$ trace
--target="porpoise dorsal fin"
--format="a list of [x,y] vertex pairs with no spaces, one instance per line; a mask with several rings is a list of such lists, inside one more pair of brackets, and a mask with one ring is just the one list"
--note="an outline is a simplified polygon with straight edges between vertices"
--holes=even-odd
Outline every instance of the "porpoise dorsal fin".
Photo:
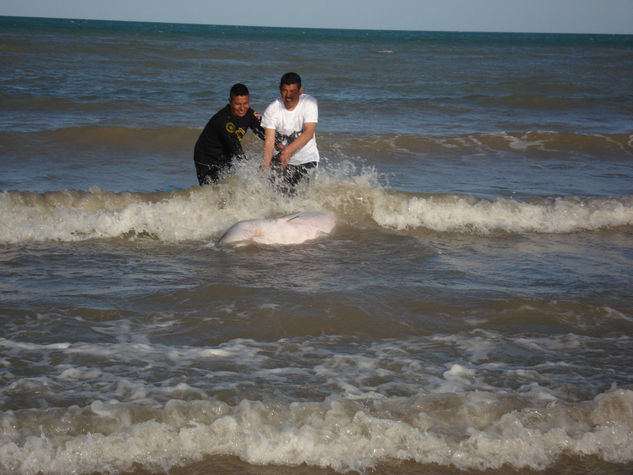
[[282,216],[282,219],[284,219],[287,221],[291,221],[296,218],[303,213],[301,212],[297,212],[295,213],[294,213]]

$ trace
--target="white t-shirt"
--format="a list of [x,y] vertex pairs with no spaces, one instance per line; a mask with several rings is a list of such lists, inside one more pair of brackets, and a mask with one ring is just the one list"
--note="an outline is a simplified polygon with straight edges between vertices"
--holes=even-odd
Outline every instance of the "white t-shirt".
[[[297,106],[291,111],[286,109],[281,99],[277,99],[268,106],[265,111],[261,123],[262,127],[266,129],[274,129],[276,132],[276,140],[286,145],[290,143],[300,135],[303,131],[304,123],[318,123],[318,105],[316,99],[309,95],[305,94],[301,94]],[[289,162],[290,165],[298,165],[310,162],[319,162],[319,153],[314,135],[304,146],[296,151],[292,156]]]

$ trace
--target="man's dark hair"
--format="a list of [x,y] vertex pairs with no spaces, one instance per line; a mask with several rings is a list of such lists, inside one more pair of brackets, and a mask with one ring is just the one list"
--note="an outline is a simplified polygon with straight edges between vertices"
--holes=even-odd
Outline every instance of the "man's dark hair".
[[289,85],[296,84],[299,89],[301,88],[301,77],[296,73],[292,72],[288,72],[282,76],[280,83],[280,90],[283,85]]
[[230,91],[230,98],[232,99],[237,96],[247,96],[249,95],[249,91],[247,87],[243,84],[242,83],[238,83],[233,85]]

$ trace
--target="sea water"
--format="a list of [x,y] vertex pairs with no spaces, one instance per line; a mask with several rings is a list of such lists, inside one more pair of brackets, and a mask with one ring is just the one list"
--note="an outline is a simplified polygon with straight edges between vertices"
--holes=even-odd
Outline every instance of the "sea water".
[[[288,29],[4,18],[0,27],[0,473],[443,473],[630,473],[633,464],[633,36],[500,34]],[[192,155],[194,143],[209,117],[226,104],[230,85],[242,81],[251,89],[251,104],[259,113],[278,96],[278,78],[288,70],[302,74],[305,91],[319,100],[318,144],[323,161],[310,183],[292,198],[277,195],[260,169],[262,143],[250,133],[243,141],[248,159],[236,163],[231,176],[217,186],[197,187]],[[338,221],[331,235],[296,246],[218,247],[214,242],[238,220],[278,216],[299,211],[330,211]]]

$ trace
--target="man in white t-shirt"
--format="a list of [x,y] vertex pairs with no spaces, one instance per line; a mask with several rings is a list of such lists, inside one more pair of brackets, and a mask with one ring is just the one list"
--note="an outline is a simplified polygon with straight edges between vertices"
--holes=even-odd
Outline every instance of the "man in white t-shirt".
[[[263,166],[265,170],[270,168],[282,181],[282,191],[293,192],[295,185],[307,175],[310,170],[318,166],[319,154],[315,138],[315,133],[318,120],[318,105],[316,99],[309,95],[303,93],[301,78],[298,74],[290,72],[283,75],[280,82],[280,92],[281,98],[277,99],[267,107],[264,113],[261,124],[265,131],[265,140],[263,158]],[[276,147],[279,153],[274,155]]]

